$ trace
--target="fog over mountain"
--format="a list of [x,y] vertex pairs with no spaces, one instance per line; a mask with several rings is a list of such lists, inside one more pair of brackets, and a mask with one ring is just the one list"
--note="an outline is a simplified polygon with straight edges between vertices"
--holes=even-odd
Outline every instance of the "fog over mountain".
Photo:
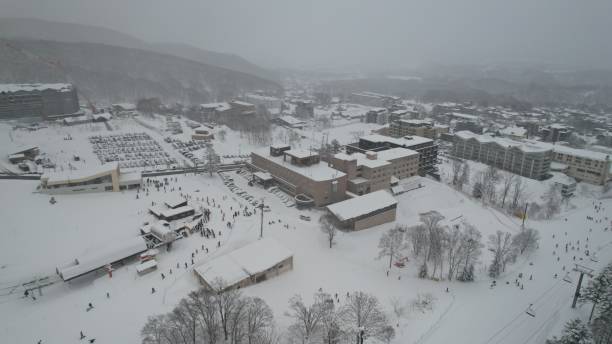
[[207,50],[236,54],[266,67],[272,67],[380,70],[384,68],[407,68],[429,63],[456,64],[500,64],[511,63],[544,64],[567,68],[612,68],[612,43],[610,39],[612,2],[608,0],[575,1],[567,0],[526,0],[504,1],[476,0],[392,0],[388,1],[320,0],[304,1],[266,0],[260,1],[238,0],[213,1],[187,0],[178,3],[158,0],[144,2],[112,0],[100,2],[71,0],[39,1],[3,0],[2,17],[33,17],[57,21],[83,23],[111,28],[151,42],[184,43]]

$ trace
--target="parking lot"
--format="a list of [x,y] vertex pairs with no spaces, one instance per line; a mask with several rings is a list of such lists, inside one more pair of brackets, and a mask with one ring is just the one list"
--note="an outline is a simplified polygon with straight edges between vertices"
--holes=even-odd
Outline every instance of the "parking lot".
[[146,133],[125,133],[127,134],[105,135],[107,136],[98,135],[89,137],[89,141],[92,146],[94,154],[96,155],[102,164],[110,162],[117,162],[121,168],[156,167],[161,167],[168,168],[177,164],[177,160],[169,155],[159,144]]

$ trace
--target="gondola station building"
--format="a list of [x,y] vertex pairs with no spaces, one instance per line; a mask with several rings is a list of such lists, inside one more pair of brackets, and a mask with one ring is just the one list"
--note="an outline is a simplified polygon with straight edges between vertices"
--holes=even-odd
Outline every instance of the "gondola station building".
[[142,177],[140,172],[122,173],[117,163],[110,163],[91,169],[72,170],[59,172],[50,172],[42,175],[39,190],[50,194],[63,193],[97,192],[102,191],[119,191],[129,189],[136,189],[140,187],[142,182]]

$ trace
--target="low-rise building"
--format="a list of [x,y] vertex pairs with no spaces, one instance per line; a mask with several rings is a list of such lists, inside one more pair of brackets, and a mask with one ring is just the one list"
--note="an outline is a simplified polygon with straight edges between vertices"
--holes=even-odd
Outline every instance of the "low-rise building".
[[193,134],[192,135],[192,140],[197,140],[210,141],[214,139],[214,135],[211,131],[203,129],[195,129]]
[[346,174],[329,166],[326,162],[321,163],[319,155],[311,151],[300,149],[293,149],[289,146],[279,145],[274,145],[267,149],[251,152],[251,166],[258,171],[269,173],[279,185],[287,192],[293,195],[305,194],[313,200],[315,206],[321,206],[340,201],[345,199],[347,180]]
[[339,227],[352,230],[360,230],[390,222],[395,221],[396,217],[397,201],[388,191],[382,190],[381,190],[350,199],[327,206],[329,213],[333,215]]
[[522,176],[538,180],[543,180],[548,176],[553,154],[552,149],[533,142],[522,142],[500,137],[494,137],[483,135],[478,135],[468,131],[459,131],[455,135],[452,154],[457,157],[477,161],[494,166],[500,169],[509,171]]
[[110,191],[119,191],[129,189],[135,189],[140,187],[142,182],[141,172],[137,172],[121,173],[117,163],[112,163],[91,169],[73,170],[58,172],[47,172],[41,176],[41,183],[38,189],[44,192],[53,194],[60,193],[72,193],[87,192]]
[[551,172],[553,176],[551,180],[559,189],[562,197],[567,198],[571,197],[575,194],[576,188],[577,183],[575,179],[571,177],[561,173]]
[[611,164],[610,155],[605,153],[582,149],[577,149],[560,145],[543,144],[554,151],[553,157],[553,161],[567,166],[564,172],[568,175],[576,179],[576,180],[598,185],[602,185],[609,181],[612,177]]
[[239,288],[243,288],[253,284],[262,282],[272,278],[284,272],[292,270],[293,266],[293,253],[275,240],[270,238],[265,238],[256,241],[243,247],[212,259],[203,264],[199,265],[194,268],[194,272],[199,281],[206,289],[216,292],[222,292],[229,289]]
[[306,122],[289,115],[285,115],[277,118],[276,121],[279,124],[289,128],[300,129],[301,129],[306,126]]

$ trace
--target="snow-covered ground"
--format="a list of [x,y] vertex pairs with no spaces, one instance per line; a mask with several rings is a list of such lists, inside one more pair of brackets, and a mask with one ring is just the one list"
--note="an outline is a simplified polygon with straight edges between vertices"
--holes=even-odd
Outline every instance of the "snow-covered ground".
[[[80,330],[101,343],[138,343],[140,331],[148,316],[170,311],[180,299],[199,286],[192,271],[191,254],[195,252],[194,266],[256,240],[259,235],[259,215],[238,217],[232,230],[227,229],[220,213],[251,205],[228,190],[217,175],[173,175],[166,190],[149,187],[149,194],[133,191],[55,196],[58,202],[52,205],[47,195],[35,193],[36,182],[0,180],[0,220],[0,327],[1,342],[16,343],[78,343]],[[391,317],[391,299],[408,304],[420,294],[431,293],[436,299],[433,311],[411,311],[400,323],[394,343],[541,343],[560,329],[568,318],[588,314],[588,305],[573,311],[570,307],[577,274],[572,272],[573,283],[563,282],[564,270],[571,270],[575,261],[597,269],[612,260],[612,230],[603,231],[610,223],[612,199],[601,199],[603,211],[595,214],[592,203],[598,194],[595,188],[587,188],[572,200],[573,207],[549,221],[527,221],[528,225],[538,229],[541,235],[540,250],[511,264],[494,289],[485,273],[491,254],[484,249],[477,271],[477,280],[472,283],[424,280],[416,278],[416,264],[410,259],[405,268],[393,268],[387,277],[387,260],[378,260],[378,242],[382,232],[396,224],[411,225],[418,223],[418,213],[436,210],[450,220],[461,218],[475,225],[483,234],[483,239],[498,230],[515,233],[520,229],[520,221],[487,207],[442,183],[418,177],[411,181],[424,187],[398,195],[398,213],[396,222],[353,233],[340,233],[331,250],[317,223],[321,210],[300,211],[287,206],[276,196],[259,187],[250,187],[244,177],[230,171],[236,184],[257,199],[264,197],[271,210],[264,216],[264,236],[273,237],[294,253],[293,271],[242,290],[246,294],[262,297],[272,307],[278,327],[284,330],[291,320],[283,315],[290,297],[298,293],[308,299],[319,289],[341,296],[350,291],[361,290],[376,294]],[[148,219],[147,206],[180,193],[190,195],[192,205],[212,208],[212,218],[209,227],[223,234],[216,239],[206,239],[196,235],[184,238],[175,243],[171,251],[159,254],[159,271],[143,276],[136,275],[135,264],[118,267],[111,278],[102,273],[44,288],[42,296],[23,298],[23,288],[14,286],[37,277],[53,276],[55,267],[98,246],[136,236],[140,225]],[[87,127],[48,128],[46,132],[15,132],[1,126],[0,139],[21,144],[38,144],[44,152],[59,157],[78,153],[87,161],[94,161],[87,154],[91,149],[85,139],[92,133]],[[244,153],[254,148],[238,133],[228,130],[225,143],[216,142],[215,147],[221,154]],[[165,133],[125,119],[111,122],[116,131],[145,130],[162,145]],[[370,130],[369,125],[357,123],[329,129],[329,139],[337,138],[343,143],[352,141],[352,132]],[[600,262],[594,262],[583,256],[587,238],[590,251],[596,252]],[[513,284],[519,273],[523,273],[524,290]],[[565,253],[564,246],[568,242],[581,249]],[[531,303],[537,315],[533,318],[524,312]],[[320,136],[302,140],[302,145],[320,141]],[[63,141],[64,130],[69,130],[74,140]],[[312,221],[300,221],[299,214],[311,215]],[[601,224],[586,220],[587,215],[602,220]],[[322,134],[309,130],[303,136]],[[96,308],[84,311],[90,301]],[[210,250],[203,254],[202,245]]]

